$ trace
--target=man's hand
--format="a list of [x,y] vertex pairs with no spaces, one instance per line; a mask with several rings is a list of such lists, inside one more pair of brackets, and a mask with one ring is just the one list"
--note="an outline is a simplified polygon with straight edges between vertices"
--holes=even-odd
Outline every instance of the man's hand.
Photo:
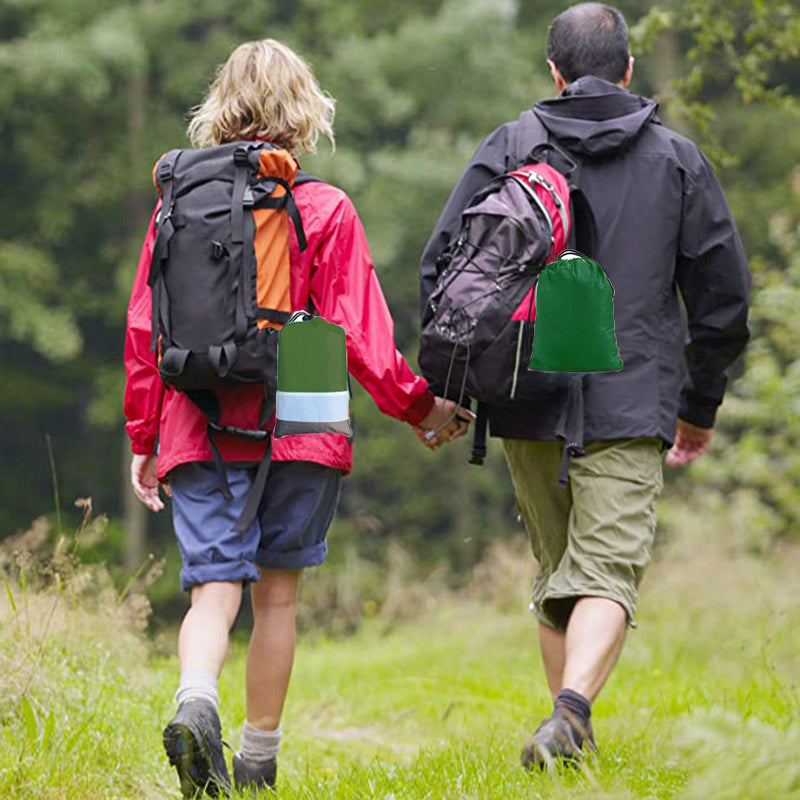
[[714,428],[706,429],[695,426],[681,419],[678,419],[676,429],[674,444],[667,454],[666,459],[667,466],[674,468],[685,466],[703,454],[708,450],[714,432]]
[[435,451],[443,444],[454,440],[464,435],[467,431],[471,422],[475,420],[475,415],[467,409],[461,407],[452,400],[436,397],[433,406],[427,415],[414,429],[417,436],[426,446]]
[[[158,512],[164,508],[164,504],[159,494],[159,484],[157,478],[157,455],[153,454],[147,455],[134,454],[131,466],[131,481],[134,492],[139,500],[153,512]],[[166,489],[168,495],[170,490]]]

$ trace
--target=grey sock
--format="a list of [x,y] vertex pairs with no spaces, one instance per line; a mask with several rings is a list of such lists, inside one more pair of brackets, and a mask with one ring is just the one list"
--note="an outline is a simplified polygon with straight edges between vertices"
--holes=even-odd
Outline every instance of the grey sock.
[[277,756],[280,749],[282,734],[282,726],[272,731],[262,730],[246,722],[243,729],[241,744],[238,755],[246,762],[254,765],[263,763]]
[[566,710],[567,719],[577,736],[580,745],[584,738],[590,738],[590,730],[591,704],[585,696],[571,689],[562,689],[557,696],[554,704],[555,708]]
[[188,700],[201,699],[208,700],[218,709],[219,701],[217,689],[217,678],[213,673],[194,670],[184,670],[181,674],[179,687],[175,695],[175,700],[179,706]]

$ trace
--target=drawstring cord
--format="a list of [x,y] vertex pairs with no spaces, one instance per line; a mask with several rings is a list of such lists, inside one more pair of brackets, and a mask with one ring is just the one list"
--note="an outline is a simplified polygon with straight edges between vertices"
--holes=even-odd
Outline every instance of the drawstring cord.
[[[443,407],[440,409],[439,418],[435,427],[426,432],[424,437],[428,442],[434,438],[458,416],[458,411],[464,399],[470,354],[469,342],[465,340],[464,345],[466,349],[466,358],[465,367],[456,408],[447,420],[442,421],[443,413]],[[453,368],[458,348],[461,343],[456,341],[451,357],[445,382],[443,394],[446,398],[449,387]]]

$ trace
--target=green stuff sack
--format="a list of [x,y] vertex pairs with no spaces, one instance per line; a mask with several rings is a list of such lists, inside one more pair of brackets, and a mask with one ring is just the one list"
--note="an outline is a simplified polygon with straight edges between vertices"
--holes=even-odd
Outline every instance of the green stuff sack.
[[349,395],[347,371],[346,338],[344,328],[303,312],[296,312],[280,331],[278,343],[278,380],[275,437],[298,434],[319,433],[339,433],[352,437],[349,416]]
[[535,292],[535,314],[533,347],[529,369],[552,372],[587,372],[620,370],[623,366],[616,340],[614,318],[613,289],[602,268],[594,261],[576,251],[563,251],[556,260],[548,264],[539,276]]

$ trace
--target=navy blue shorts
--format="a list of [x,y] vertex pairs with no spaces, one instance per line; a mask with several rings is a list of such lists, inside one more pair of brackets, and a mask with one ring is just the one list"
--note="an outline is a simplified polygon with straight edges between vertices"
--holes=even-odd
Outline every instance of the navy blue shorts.
[[177,467],[169,473],[169,484],[172,491],[173,522],[183,564],[180,579],[182,588],[188,591],[194,585],[215,581],[257,581],[260,577],[259,567],[278,569],[297,569],[320,565],[327,554],[326,534],[336,510],[341,488],[341,472],[333,468],[302,461],[274,461],[270,466],[265,490],[256,520],[244,534],[232,529],[243,509],[259,465],[227,465],[227,476],[233,500],[227,502],[219,490],[219,476],[213,464],[202,462],[190,462]]

